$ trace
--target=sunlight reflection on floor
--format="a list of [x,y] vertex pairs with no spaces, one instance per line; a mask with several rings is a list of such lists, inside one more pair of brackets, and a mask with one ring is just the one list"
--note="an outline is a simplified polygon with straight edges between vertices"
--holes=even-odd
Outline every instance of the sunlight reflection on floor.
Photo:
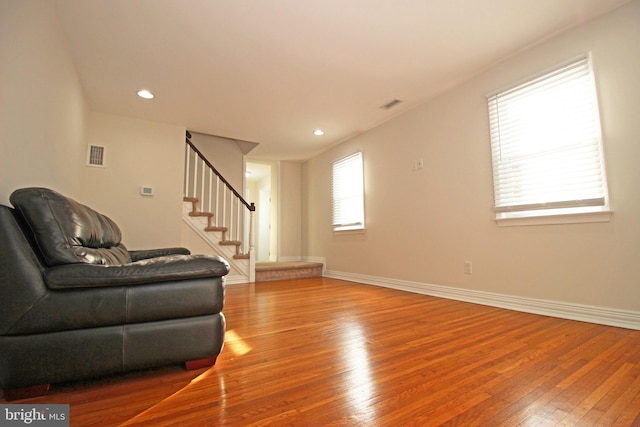
[[375,390],[371,375],[370,369],[369,356],[366,337],[360,325],[353,323],[348,323],[343,330],[344,354],[345,360],[349,369],[347,382],[349,389],[348,395],[350,399],[348,403],[353,407],[353,415],[358,417],[360,422],[373,422],[375,419],[375,409],[370,406]]
[[225,345],[237,356],[241,356],[251,351],[252,349],[234,330],[230,330],[225,332]]

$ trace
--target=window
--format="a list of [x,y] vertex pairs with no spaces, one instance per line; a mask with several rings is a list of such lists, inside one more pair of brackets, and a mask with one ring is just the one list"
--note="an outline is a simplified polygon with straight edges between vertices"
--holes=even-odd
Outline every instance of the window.
[[363,161],[362,152],[357,153],[335,161],[332,165],[332,225],[334,231],[359,230],[364,229]]
[[[583,55],[533,78],[488,96],[496,220],[529,217],[546,217],[575,214],[600,213],[609,211],[597,100],[590,56]],[[570,222],[566,219],[559,222]]]

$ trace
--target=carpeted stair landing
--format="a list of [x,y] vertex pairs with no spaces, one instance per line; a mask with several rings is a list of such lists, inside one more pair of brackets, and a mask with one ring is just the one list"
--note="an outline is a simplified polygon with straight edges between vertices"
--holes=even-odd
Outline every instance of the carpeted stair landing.
[[293,262],[256,262],[255,269],[255,281],[259,282],[316,277],[322,277],[323,263],[295,261]]

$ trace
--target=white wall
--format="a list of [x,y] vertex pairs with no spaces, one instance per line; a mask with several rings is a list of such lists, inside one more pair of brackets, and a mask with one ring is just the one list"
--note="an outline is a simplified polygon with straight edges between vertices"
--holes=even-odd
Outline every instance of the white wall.
[[202,153],[228,182],[241,194],[243,194],[244,188],[244,154],[241,147],[238,142],[232,139],[193,132],[191,132],[192,136],[190,140]]
[[[125,243],[132,249],[165,246],[177,246],[181,244],[182,161],[184,154],[184,127],[163,124],[89,112],[74,64],[66,49],[64,37],[60,29],[52,2],[43,0],[3,0],[0,4],[0,59],[2,86],[0,93],[0,203],[7,204],[10,193],[18,187],[41,186],[52,188],[112,217],[122,229]],[[87,148],[90,143],[107,146],[107,168],[86,167]],[[154,185],[156,193],[152,198],[144,198],[138,194],[140,185]]]
[[[184,147],[184,127],[141,120],[89,111],[74,64],[66,48],[66,41],[58,23],[53,2],[45,0],[1,0],[0,8],[0,203],[8,204],[10,193],[18,187],[41,186],[52,188],[112,217],[122,229],[124,242],[131,249],[182,245],[181,221]],[[88,144],[106,145],[106,168],[95,168],[85,166]],[[243,181],[243,149],[236,143],[233,147],[238,156],[226,178],[241,189]],[[155,187],[154,197],[143,197],[138,193],[142,185]]]
[[[105,146],[105,168],[85,167],[81,202],[111,217],[121,228],[125,245],[130,249],[152,248],[181,245],[181,230],[184,142],[185,127],[94,112],[89,114],[88,144]],[[139,189],[143,186],[154,187],[154,196],[142,196]]]
[[292,161],[280,161],[279,164],[279,223],[280,236],[279,243],[279,258],[284,259],[299,259],[302,253],[301,240],[302,227],[301,216],[301,163]]
[[71,59],[65,47],[64,38],[58,25],[52,1],[41,0],[3,0],[0,5],[0,203],[8,204],[9,195],[17,188],[31,186],[46,186],[71,196],[79,196],[83,185],[81,177],[85,159],[85,140],[87,108],[78,76]]
[[277,216],[271,215],[276,205],[277,199],[272,197],[272,176],[270,174],[253,184],[255,196],[251,199],[255,204],[256,209],[254,215],[254,238],[256,261],[272,261],[276,259],[277,255],[277,241],[271,233],[272,229],[277,229]]
[[[627,310],[640,310],[640,291],[637,264],[640,253],[640,166],[640,83],[640,1],[635,1],[592,22],[564,33],[501,63],[475,78],[416,109],[336,147],[307,162],[303,167],[303,255],[326,257],[328,270],[472,290]],[[499,228],[493,220],[492,206],[493,200],[488,121],[485,94],[586,51],[592,51],[599,94],[613,220],[607,223]],[[333,234],[330,225],[330,162],[357,150],[364,152],[366,233]],[[473,275],[463,274],[464,260],[473,261]],[[412,161],[424,158],[424,170],[412,171]]]

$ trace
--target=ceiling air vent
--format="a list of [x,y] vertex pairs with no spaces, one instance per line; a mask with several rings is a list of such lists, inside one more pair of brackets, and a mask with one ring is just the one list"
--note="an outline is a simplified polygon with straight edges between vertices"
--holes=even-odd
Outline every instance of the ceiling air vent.
[[87,164],[89,166],[104,167],[105,165],[104,161],[105,161],[105,146],[89,145]]
[[403,102],[403,101],[399,99],[395,99],[379,107],[382,109],[388,110]]

